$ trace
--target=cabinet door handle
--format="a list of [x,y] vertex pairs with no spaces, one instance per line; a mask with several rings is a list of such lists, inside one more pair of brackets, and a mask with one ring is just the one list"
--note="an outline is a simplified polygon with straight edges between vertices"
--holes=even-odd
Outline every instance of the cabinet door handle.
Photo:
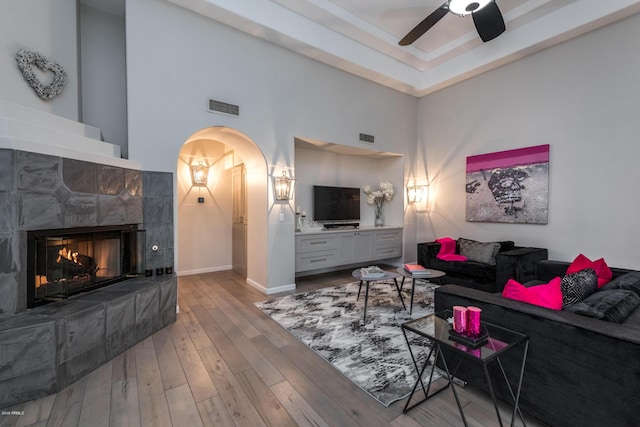
[[310,245],[325,244],[328,242],[326,241],[313,241],[309,243]]
[[310,260],[310,263],[323,262],[327,261],[327,259],[325,258],[321,259],[314,259]]

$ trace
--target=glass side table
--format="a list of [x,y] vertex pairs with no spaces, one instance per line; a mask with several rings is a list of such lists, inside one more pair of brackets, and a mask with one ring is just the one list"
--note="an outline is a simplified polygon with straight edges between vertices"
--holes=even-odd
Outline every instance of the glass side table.
[[[482,326],[489,336],[483,344],[475,346],[467,343],[462,343],[459,338],[450,336],[453,314],[451,310],[446,310],[404,323],[401,328],[411,355],[418,376],[415,384],[403,410],[405,413],[450,386],[452,390],[464,424],[468,426],[453,380],[457,370],[464,359],[481,365],[487,382],[500,426],[503,426],[493,386],[487,367],[490,363],[497,363],[513,400],[513,412],[511,422],[513,427],[517,414],[526,427],[524,418],[519,408],[519,401],[523,375],[525,369],[529,340],[527,336],[512,330],[486,322],[482,322]],[[507,351],[513,351],[523,343],[522,361],[517,386],[514,392],[499,357]],[[407,332],[413,333],[431,340],[432,347],[422,367],[419,367],[412,350]],[[439,359],[446,374],[447,384],[439,389],[429,394],[436,363]],[[448,349],[461,357],[454,369],[450,370],[442,350],[444,348]],[[425,389],[422,377],[432,355],[434,355],[434,362],[432,366],[428,384]],[[426,397],[410,406],[411,400],[417,389],[420,384]]]

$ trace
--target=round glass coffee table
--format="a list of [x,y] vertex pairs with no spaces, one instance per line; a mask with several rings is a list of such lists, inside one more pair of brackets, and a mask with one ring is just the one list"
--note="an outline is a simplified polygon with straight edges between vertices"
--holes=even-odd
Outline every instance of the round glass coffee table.
[[352,275],[355,279],[359,280],[359,287],[357,300],[359,298],[363,282],[365,283],[365,293],[364,310],[363,323],[366,323],[367,304],[368,300],[369,288],[369,284],[372,282],[387,280],[393,280],[399,295],[400,299],[405,310],[406,308],[401,292],[401,287],[398,285],[397,278],[402,275],[394,272],[387,271],[383,271],[384,275],[380,277],[363,277],[361,269],[356,269],[352,271]]
[[432,279],[437,279],[440,286],[442,284],[440,279],[446,275],[446,273],[442,271],[433,269],[425,269],[422,273],[418,274],[413,274],[409,272],[403,267],[397,267],[397,273],[402,276],[402,282],[401,280],[400,290],[402,290],[406,277],[412,279],[411,297],[409,314],[413,313],[412,312],[412,307],[414,298],[414,294],[415,286],[416,279],[423,279],[428,282]]

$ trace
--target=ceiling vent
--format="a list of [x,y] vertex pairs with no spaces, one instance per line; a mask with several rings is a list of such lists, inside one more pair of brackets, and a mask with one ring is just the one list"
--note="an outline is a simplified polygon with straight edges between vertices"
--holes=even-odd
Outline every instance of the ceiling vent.
[[361,133],[359,135],[359,140],[362,142],[364,142],[372,144],[374,143],[374,136]]
[[239,116],[239,106],[211,99],[209,99],[208,106],[208,111],[213,112],[226,114],[234,116]]

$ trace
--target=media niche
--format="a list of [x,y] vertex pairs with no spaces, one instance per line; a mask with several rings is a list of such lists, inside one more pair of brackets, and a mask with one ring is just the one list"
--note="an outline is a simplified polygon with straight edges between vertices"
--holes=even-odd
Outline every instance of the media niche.
[[359,226],[360,214],[360,189],[358,188],[327,186],[322,186],[314,185],[313,190],[313,219],[318,222],[323,223],[325,228],[334,228],[351,227],[356,228]]

